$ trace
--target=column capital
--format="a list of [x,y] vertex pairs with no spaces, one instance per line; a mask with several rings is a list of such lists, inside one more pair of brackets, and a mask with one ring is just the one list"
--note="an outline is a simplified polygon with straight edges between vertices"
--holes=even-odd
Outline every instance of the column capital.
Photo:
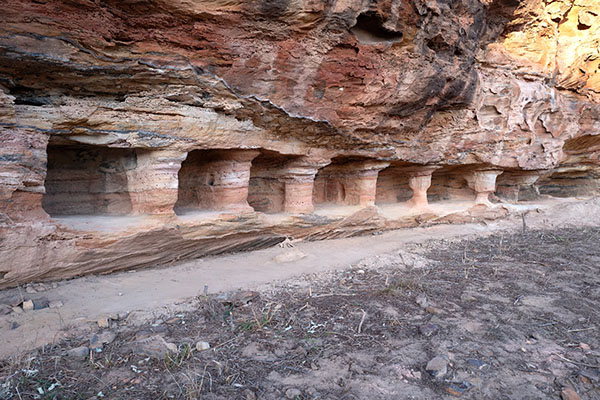
[[503,173],[503,170],[491,167],[489,168],[479,168],[467,174],[466,179],[469,186],[472,189],[477,193],[475,201],[475,205],[484,205],[489,207],[493,206],[489,200],[489,194],[490,194],[496,191],[496,180],[497,176]]
[[410,177],[429,176],[433,174],[437,170],[441,168],[441,166],[433,165],[421,165],[417,166],[413,166],[402,168],[402,172],[406,173]]
[[320,169],[330,164],[332,159],[318,157],[302,156],[304,157],[295,158],[286,162],[276,174],[285,180],[310,180],[312,181]]
[[328,168],[327,174],[332,176],[337,175],[358,175],[360,176],[377,175],[380,170],[386,168],[390,165],[390,161],[370,160],[361,160],[357,161],[351,161],[346,163],[333,165]]

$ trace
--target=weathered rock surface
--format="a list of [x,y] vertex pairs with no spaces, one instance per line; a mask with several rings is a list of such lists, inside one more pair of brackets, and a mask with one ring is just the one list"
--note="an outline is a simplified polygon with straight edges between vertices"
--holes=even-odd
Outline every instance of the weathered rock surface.
[[[596,194],[599,188],[600,122],[600,4],[597,0],[525,1],[485,0],[286,1],[204,1],[156,0],[141,2],[71,0],[11,1],[0,12],[0,288],[30,281],[148,266],[228,251],[255,249],[279,243],[286,237],[324,239],[417,225],[427,221],[458,222],[507,214],[465,208],[456,214],[436,210],[434,202],[469,201],[490,208],[497,197],[510,201],[534,200],[543,194],[562,197]],[[379,212],[373,204],[401,203],[400,212]],[[338,208],[327,214],[318,209],[332,205]]]

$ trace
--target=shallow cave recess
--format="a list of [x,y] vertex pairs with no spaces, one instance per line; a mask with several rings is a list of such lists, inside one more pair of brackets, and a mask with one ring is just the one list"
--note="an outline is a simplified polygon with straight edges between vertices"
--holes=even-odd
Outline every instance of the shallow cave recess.
[[383,18],[378,14],[374,12],[367,12],[359,14],[355,25],[350,30],[361,44],[394,43],[401,42],[403,38],[403,34],[402,32],[389,29],[383,25],[384,23]]
[[52,139],[47,148],[47,173],[45,181],[45,193],[42,200],[42,206],[47,213],[52,216],[85,215],[126,215],[132,212],[132,201],[130,196],[129,181],[131,173],[137,166],[137,154],[135,149],[123,148],[113,148],[73,142],[54,143]]

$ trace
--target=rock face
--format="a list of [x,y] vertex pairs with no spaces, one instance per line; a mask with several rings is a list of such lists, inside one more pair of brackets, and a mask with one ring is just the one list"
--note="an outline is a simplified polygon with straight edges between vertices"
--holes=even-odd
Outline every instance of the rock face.
[[[288,236],[321,239],[414,225],[436,213],[435,202],[465,201],[490,207],[490,193],[511,201],[533,200],[544,194],[562,197],[597,194],[600,122],[600,3],[596,0],[539,1],[483,0],[371,0],[152,1],[12,0],[0,12],[0,288],[30,281],[152,265],[227,251],[253,249],[275,244]],[[386,216],[372,205],[409,208],[402,218]],[[318,212],[335,204],[335,214]]]

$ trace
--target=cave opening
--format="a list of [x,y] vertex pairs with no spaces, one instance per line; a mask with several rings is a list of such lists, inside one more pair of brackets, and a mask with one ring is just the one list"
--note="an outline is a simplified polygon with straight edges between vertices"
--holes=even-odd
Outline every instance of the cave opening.
[[52,216],[87,215],[126,215],[132,212],[132,203],[128,187],[128,173],[136,168],[137,162],[135,149],[114,148],[85,144],[64,142],[57,144],[52,139],[47,147],[47,173],[45,181],[45,193],[42,199],[42,206],[47,213]]
[[393,204],[408,201],[412,196],[412,191],[409,186],[409,177],[402,165],[393,165],[379,172],[376,187],[376,204]]
[[320,169],[315,178],[313,189],[313,204],[318,205],[332,205],[355,206],[361,204],[361,197],[363,189],[361,185],[360,172],[360,163],[366,161],[366,158],[348,157],[333,158],[331,164]]
[[469,201],[473,200],[475,193],[468,185],[466,178],[471,169],[461,166],[445,166],[433,172],[431,180],[431,185],[427,192],[427,198],[429,203],[433,203],[445,201]]
[[226,150],[214,149],[207,150],[193,150],[188,153],[186,158],[182,163],[178,175],[178,195],[174,210],[177,215],[183,215],[187,213],[201,211],[249,211],[253,210],[247,203],[251,161],[259,152],[252,150],[244,150],[230,149]]
[[286,185],[282,177],[282,172],[288,162],[300,156],[295,156],[285,155],[272,151],[263,150],[259,156],[253,160],[250,175],[248,198],[248,202],[255,211],[267,213],[279,213],[285,211],[286,191]]
[[182,163],[178,175],[178,197],[174,209],[175,213],[179,215],[195,211],[206,210],[211,210],[219,208],[218,200],[219,190],[216,185],[220,184],[219,176],[227,166],[219,162],[220,159],[218,151],[210,150],[194,150],[189,152],[186,158]]
[[360,43],[366,44],[387,43],[394,43],[402,41],[403,37],[403,33],[398,31],[390,30],[383,25],[384,22],[381,16],[373,12],[367,12],[359,14],[355,25],[350,29]]
[[319,170],[315,178],[313,189],[313,204],[316,205],[333,204],[342,205],[346,204],[346,190],[347,180],[343,170],[343,165],[345,164],[345,160],[341,159],[334,160],[331,164]]

